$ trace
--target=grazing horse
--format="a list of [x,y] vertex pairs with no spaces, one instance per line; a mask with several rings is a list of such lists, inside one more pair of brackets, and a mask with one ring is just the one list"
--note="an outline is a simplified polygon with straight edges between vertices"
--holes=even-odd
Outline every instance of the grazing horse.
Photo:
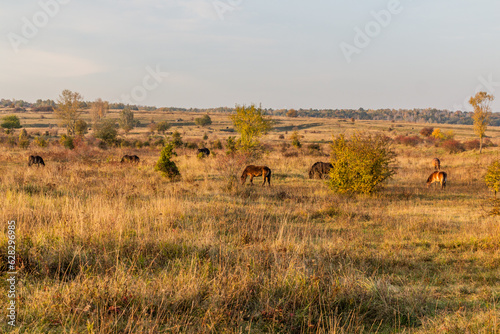
[[329,172],[333,167],[332,163],[317,162],[312,165],[309,171],[309,179],[321,179],[328,176]]
[[121,164],[122,163],[126,162],[139,163],[140,160],[138,156],[136,155],[124,155],[121,160]]
[[258,166],[250,165],[246,167],[241,176],[241,183],[243,184],[245,183],[248,176],[250,176],[250,184],[254,185],[253,184],[253,178],[256,176],[261,176],[262,174],[264,181],[262,185],[263,187],[267,181],[270,187],[271,171],[271,169],[266,166]]
[[436,170],[440,170],[440,160],[438,158],[434,158],[432,161],[432,164],[435,169]]
[[436,171],[437,172],[433,172],[428,178],[427,183],[427,187],[429,187],[432,183],[437,182],[441,184],[441,189],[444,189],[446,186],[447,177],[447,173],[446,172]]
[[200,148],[202,149],[198,149],[198,154],[202,153],[205,157],[208,157],[210,154],[210,150],[207,148]]
[[28,162],[28,166],[30,166],[34,164],[38,165],[36,166],[39,167],[41,163],[41,165],[45,166],[45,164],[42,158],[43,157],[41,157],[37,155],[30,155],[29,158]]

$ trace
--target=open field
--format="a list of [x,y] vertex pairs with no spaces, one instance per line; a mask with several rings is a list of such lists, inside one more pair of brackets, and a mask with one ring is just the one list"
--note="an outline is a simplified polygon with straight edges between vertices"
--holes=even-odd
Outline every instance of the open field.
[[[198,160],[195,150],[179,149],[174,159],[182,175],[179,182],[168,182],[152,169],[161,151],[158,147],[100,149],[83,144],[70,151],[58,146],[21,148],[0,147],[0,220],[16,220],[18,271],[18,326],[12,333],[302,333],[500,333],[500,226],[498,217],[488,217],[488,199],[494,197],[482,180],[487,165],[500,157],[500,148],[488,148],[480,155],[475,150],[452,155],[432,145],[395,146],[397,174],[388,183],[386,189],[373,196],[341,196],[333,194],[322,180],[308,180],[307,170],[315,161],[327,161],[332,133],[381,132],[388,136],[417,135],[424,124],[301,118],[277,118],[275,129],[262,140],[270,151],[256,162],[240,156],[228,157],[223,150],[213,150],[217,155]],[[210,114],[214,124],[205,129],[194,125],[196,114],[139,112],[135,116],[144,124],[166,120],[188,140],[200,142],[206,132],[209,141],[235,136],[228,115]],[[273,172],[270,187],[261,187],[258,177],[253,187],[232,182],[249,162],[270,166]],[[29,132],[61,132],[52,114],[24,113],[18,115]],[[424,187],[434,157],[439,157],[449,179],[446,190]],[[312,153],[306,148],[281,150],[294,129],[298,130],[304,144],[319,143],[323,153]],[[453,130],[459,140],[474,139],[471,126],[433,125],[445,131]],[[46,168],[27,167],[27,155],[36,153],[44,157]],[[125,138],[148,139],[148,127],[134,128]],[[142,159],[139,165],[118,163],[122,154],[137,154]],[[4,317],[8,299],[1,298],[1,330],[9,330]],[[487,132],[493,142],[500,145],[500,129],[492,127]],[[6,261],[7,229],[5,224],[0,243]],[[2,290],[7,292],[7,282],[2,278]],[[2,275],[8,270],[3,260]]]

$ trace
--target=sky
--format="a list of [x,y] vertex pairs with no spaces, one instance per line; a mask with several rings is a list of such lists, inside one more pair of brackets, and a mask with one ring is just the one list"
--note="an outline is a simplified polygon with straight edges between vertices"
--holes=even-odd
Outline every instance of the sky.
[[56,99],[64,89],[78,91],[88,102],[100,98],[110,101],[144,105],[205,108],[256,103],[265,108],[366,108],[435,108],[453,110],[470,110],[467,100],[478,91],[486,91],[498,97],[492,105],[494,111],[500,112],[500,0],[369,0],[363,1],[333,0],[59,0],[17,1],[2,0],[0,4],[0,98],[21,99],[33,102],[39,99]]

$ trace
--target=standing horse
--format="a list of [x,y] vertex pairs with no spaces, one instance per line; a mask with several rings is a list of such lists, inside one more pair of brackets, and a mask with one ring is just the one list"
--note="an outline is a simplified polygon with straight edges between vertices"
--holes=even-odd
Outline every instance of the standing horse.
[[245,183],[248,176],[250,176],[250,184],[254,185],[253,184],[253,178],[256,176],[263,176],[264,181],[262,185],[263,187],[267,181],[270,187],[271,172],[271,170],[269,167],[265,166],[258,166],[250,165],[246,167],[241,176],[241,183],[243,184]]
[[446,186],[447,177],[447,173],[446,172],[436,171],[437,172],[433,172],[428,178],[427,183],[427,187],[429,187],[432,183],[437,182],[441,184],[441,189],[444,189]]
[[432,164],[435,170],[440,170],[440,160],[438,158],[434,158],[432,162]]

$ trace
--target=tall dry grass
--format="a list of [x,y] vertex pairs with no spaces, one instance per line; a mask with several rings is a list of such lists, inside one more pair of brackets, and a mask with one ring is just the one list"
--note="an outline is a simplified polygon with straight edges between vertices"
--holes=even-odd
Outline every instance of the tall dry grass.
[[[296,157],[285,157],[278,148],[256,161],[240,157],[227,157],[221,150],[216,157],[197,159],[195,151],[181,150],[175,160],[182,174],[182,181],[170,183],[152,170],[160,151],[153,149],[137,150],[142,162],[138,165],[117,163],[124,152],[118,149],[69,152],[59,148],[42,149],[46,168],[27,168],[26,151],[0,148],[0,157],[5,163],[0,166],[0,219],[17,221],[19,284],[19,325],[13,333],[209,333],[213,332],[276,333],[359,333],[363,332],[438,333],[496,333],[500,330],[498,304],[500,296],[500,228],[497,219],[486,215],[485,200],[492,196],[481,181],[485,166],[498,155],[493,149],[480,156],[470,152],[453,155],[446,154],[433,147],[418,146],[414,148],[398,147],[397,172],[384,191],[374,196],[335,196],[322,181],[307,179],[307,170],[316,161],[329,158],[311,156],[299,151]],[[245,164],[255,162],[269,166],[273,170],[272,187],[242,186],[236,182]],[[446,191],[425,187],[425,180],[432,171],[431,160],[438,155],[449,178]],[[7,238],[4,232],[0,237],[1,249],[6,249]],[[0,303],[2,311],[6,305],[5,297]]]

